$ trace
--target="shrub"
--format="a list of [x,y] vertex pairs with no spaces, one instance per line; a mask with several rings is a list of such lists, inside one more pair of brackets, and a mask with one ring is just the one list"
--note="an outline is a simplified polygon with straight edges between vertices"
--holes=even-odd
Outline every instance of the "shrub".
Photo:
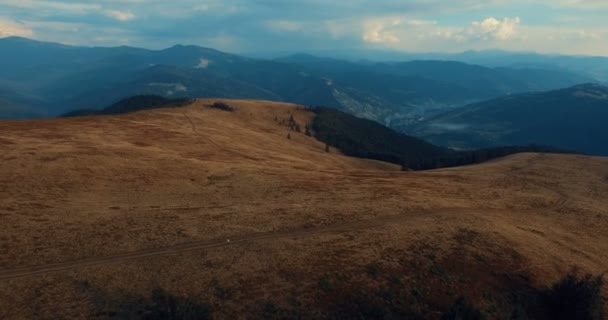
[[212,108],[221,110],[231,112],[235,110],[234,107],[231,106],[226,103],[218,101],[216,102],[214,102],[210,107]]
[[152,291],[151,296],[147,297],[139,296],[124,296],[120,295],[115,297],[109,296],[105,297],[104,306],[115,304],[111,301],[117,301],[115,306],[112,311],[99,313],[98,315],[108,315],[112,318],[117,319],[134,319],[157,320],[173,319],[174,320],[198,320],[211,319],[212,315],[212,310],[210,306],[191,298],[174,295],[161,288],[157,288]]
[[[310,128],[307,124],[305,127],[305,134],[310,137],[312,136],[312,134],[310,130]],[[608,181],[608,178],[607,179]]]
[[374,263],[367,266],[367,274],[372,277],[374,278],[378,277],[382,273],[382,269],[381,268],[378,264]]
[[551,319],[572,319],[587,320],[603,319],[602,310],[602,300],[601,291],[603,284],[603,276],[594,276],[590,274],[580,275],[575,271],[568,274],[562,279],[556,283],[542,294],[542,299],[548,314]]
[[479,320],[484,319],[480,311],[471,305],[463,298],[459,298],[450,308],[446,313],[442,315],[441,320]]
[[318,283],[319,287],[323,292],[327,293],[332,291],[333,289],[334,291],[334,287],[332,283],[329,278],[325,277],[324,277],[320,279]]

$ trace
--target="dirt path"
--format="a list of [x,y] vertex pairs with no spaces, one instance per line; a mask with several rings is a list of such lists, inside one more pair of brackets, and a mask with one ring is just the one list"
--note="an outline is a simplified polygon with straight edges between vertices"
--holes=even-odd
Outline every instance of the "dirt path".
[[[449,209],[445,208],[431,211],[377,217],[373,219],[336,224],[327,226],[307,228],[305,227],[295,230],[261,233],[252,233],[231,237],[229,244],[226,238],[198,241],[160,248],[137,251],[102,257],[94,257],[45,265],[0,270],[0,280],[5,280],[51,273],[91,266],[101,265],[151,257],[177,254],[185,252],[215,248],[242,244],[257,241],[305,237],[311,237],[319,234],[349,232],[375,228],[383,225],[411,219],[417,216],[444,213],[464,213],[468,211],[475,211],[475,209]],[[567,206],[570,200],[567,195],[559,190],[551,190],[559,196],[558,201],[552,206],[545,209],[558,210]],[[517,178],[520,177],[516,174],[526,166],[515,168],[506,175]],[[539,155],[528,160],[529,165],[540,159],[543,155]],[[500,209],[491,209],[498,211]]]
[[347,232],[368,229],[410,218],[420,214],[403,214],[380,217],[373,219],[312,228],[304,228],[296,230],[261,233],[254,233],[231,238],[229,244],[226,238],[220,239],[200,241],[183,244],[161,248],[131,252],[117,255],[102,257],[96,257],[53,264],[39,266],[0,270],[0,280],[5,280],[38,275],[51,273],[84,267],[101,265],[157,256],[162,256],[197,250],[237,245],[255,241],[270,240],[288,238],[310,237],[321,234]]

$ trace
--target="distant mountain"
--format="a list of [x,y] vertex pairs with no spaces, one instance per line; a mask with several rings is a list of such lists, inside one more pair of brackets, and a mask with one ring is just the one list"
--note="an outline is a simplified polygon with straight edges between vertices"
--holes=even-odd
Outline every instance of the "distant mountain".
[[[26,97],[34,98],[35,102],[24,108],[23,104],[5,102],[0,112],[0,118],[54,116],[78,109],[100,109],[125,97],[137,95],[158,95],[170,98],[197,97],[212,97],[273,100],[332,107],[394,127],[404,126],[452,108],[512,93],[561,88],[594,80],[571,73],[531,69],[489,68],[456,62],[434,61],[419,61],[403,63],[385,63],[355,62],[304,55],[297,55],[274,60],[253,59],[202,47],[177,45],[163,50],[150,50],[128,47],[102,48],[69,46],[10,37],[0,39],[0,51],[3,55],[0,65],[0,85],[12,88]],[[0,95],[0,99],[11,101],[15,99]]]
[[308,54],[295,54],[293,55],[277,58],[274,61],[290,64],[300,65],[317,71],[333,73],[341,72],[345,72],[368,71],[369,69],[367,65],[346,60],[320,57]]
[[[50,91],[67,93],[61,100],[63,105],[72,106],[82,106],[86,109],[98,109],[111,104],[125,97],[136,95],[158,95],[170,98],[201,97],[248,98],[275,100],[281,100],[276,94],[248,83],[228,78],[200,69],[161,65],[157,65],[140,70],[124,74],[122,78],[111,81],[106,78],[96,78],[94,72],[79,74],[80,83],[95,83],[81,87],[77,86],[72,90],[74,79],[58,82],[45,89]],[[66,112],[71,109],[58,109]]]
[[608,57],[596,56],[574,56],[551,54],[543,54],[528,52],[512,52],[496,50],[492,51],[468,51],[460,54],[450,55],[444,55],[444,59],[473,63],[486,66],[495,67],[522,68],[531,68],[549,70],[573,72],[579,74],[596,79],[602,82],[608,82]]
[[568,72],[549,71],[540,69],[525,69],[491,68],[452,61],[428,60],[430,61],[416,61],[397,63],[384,63],[374,66],[378,70],[387,73],[411,76],[420,76],[460,86],[466,88],[472,92],[476,92],[477,96],[489,98],[507,94],[520,93],[541,90],[547,90],[571,86],[582,83],[593,81],[593,79]]
[[[387,106],[407,104],[407,107],[387,108],[393,110],[387,115],[369,118],[394,126],[400,126],[447,109],[509,94],[548,90],[568,87],[583,83],[594,82],[593,78],[571,72],[538,68],[511,68],[501,67],[493,68],[453,61],[433,60],[420,60],[405,62],[389,62],[377,63],[344,61],[331,58],[322,58],[303,54],[299,54],[277,59],[277,60],[303,66],[312,72],[318,72],[344,86],[374,95],[384,100]],[[365,117],[365,113],[353,113]]]
[[22,92],[15,88],[14,87],[4,86],[0,84],[0,115],[16,119],[21,119],[48,116],[48,110],[44,109],[45,102],[39,98],[27,92]]
[[605,122],[608,117],[608,87],[592,84],[586,84],[554,91],[508,96],[466,106],[437,116],[404,130],[438,144],[458,148],[474,148],[504,145],[520,145],[535,144],[548,145],[569,150],[574,150],[597,155],[608,155],[608,127]]

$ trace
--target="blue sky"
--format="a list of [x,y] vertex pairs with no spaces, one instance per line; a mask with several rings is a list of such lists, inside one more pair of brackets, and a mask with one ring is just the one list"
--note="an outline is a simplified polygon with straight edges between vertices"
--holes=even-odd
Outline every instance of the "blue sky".
[[276,51],[311,51],[336,50],[341,48],[398,50],[412,52],[458,52],[468,50],[496,49],[575,54],[608,55],[608,0],[343,0],[108,0],[90,1],[68,0],[0,0],[0,37],[15,35],[50,41],[91,46],[129,45],[151,48],[162,48],[177,44],[195,44],[235,52]]

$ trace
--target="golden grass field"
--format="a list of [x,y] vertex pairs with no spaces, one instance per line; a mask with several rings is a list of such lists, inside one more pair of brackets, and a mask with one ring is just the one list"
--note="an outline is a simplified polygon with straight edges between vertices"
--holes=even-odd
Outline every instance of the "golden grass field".
[[424,172],[402,172],[394,165],[342,156],[337,149],[326,154],[324,144],[281,124],[292,115],[301,124],[309,123],[314,115],[294,105],[260,101],[227,101],[237,109],[233,113],[205,107],[214,100],[199,100],[184,108],[150,110],[125,115],[27,121],[0,121],[0,319],[82,319],[111,317],[120,297],[146,297],[155,287],[211,305],[215,319],[260,318],[299,309],[323,318],[323,308],[340,304],[339,299],[357,300],[349,295],[378,293],[391,286],[401,287],[412,310],[434,319],[461,294],[494,318],[502,318],[511,312],[506,293],[517,287],[545,288],[574,267],[597,275],[608,270],[608,159],[583,156],[522,154],[480,165]]

